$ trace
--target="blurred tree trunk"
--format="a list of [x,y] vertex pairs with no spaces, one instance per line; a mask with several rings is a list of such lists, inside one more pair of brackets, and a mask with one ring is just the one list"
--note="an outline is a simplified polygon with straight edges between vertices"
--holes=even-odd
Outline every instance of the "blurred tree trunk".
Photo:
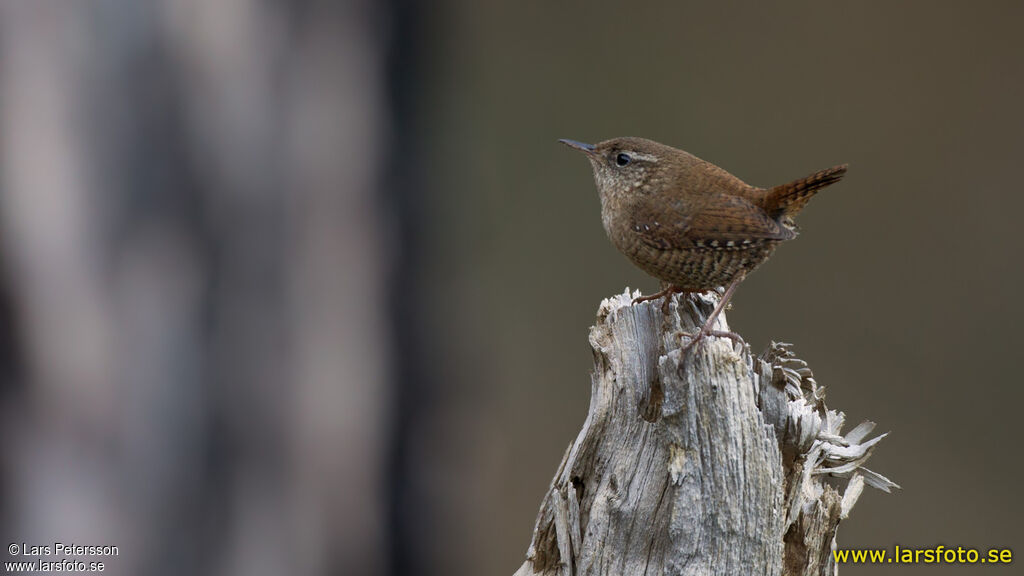
[[[662,315],[660,301],[634,305],[628,293],[603,301],[589,338],[595,358],[590,412],[581,432],[567,451],[542,504],[528,554],[516,576],[652,574],[709,575],[831,575],[837,570],[831,555],[839,521],[848,514],[866,482],[887,491],[896,485],[861,466],[882,436],[864,441],[874,424],[865,423],[841,437],[842,413],[826,410],[811,371],[784,346],[775,345],[759,359],[725,339],[710,339],[684,356],[680,351],[681,332],[694,333],[704,322],[715,301],[701,297],[677,299],[669,316]],[[851,478],[842,494],[825,477],[830,474]],[[727,329],[723,316],[719,329]]]
[[2,133],[2,234],[16,324],[25,344],[25,391],[2,409],[3,438],[10,444],[4,528],[6,541],[117,544],[123,553],[107,563],[114,574],[271,574],[381,574],[387,569],[385,468],[389,403],[386,220],[379,196],[387,123],[383,20],[372,2],[183,2],[5,2],[0,9]]

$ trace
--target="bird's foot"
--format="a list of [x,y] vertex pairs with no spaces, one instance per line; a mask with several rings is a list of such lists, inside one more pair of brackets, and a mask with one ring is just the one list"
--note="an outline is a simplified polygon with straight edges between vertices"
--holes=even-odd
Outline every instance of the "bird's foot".
[[664,297],[664,300],[662,304],[662,314],[669,315],[669,304],[673,295],[677,293],[687,293],[688,291],[682,289],[673,284],[669,284],[659,292],[648,296],[641,296],[634,299],[632,304],[636,304]]
[[680,291],[673,285],[668,285],[657,293],[647,296],[640,296],[633,299],[633,304],[637,304],[643,302],[655,300],[664,296],[669,296]]
[[681,347],[681,352],[685,353],[709,336],[725,338],[729,338],[735,343],[746,346],[745,342],[739,334],[731,331],[712,330],[706,325],[700,329],[696,335],[691,336],[682,332],[681,336],[690,337],[690,341]]

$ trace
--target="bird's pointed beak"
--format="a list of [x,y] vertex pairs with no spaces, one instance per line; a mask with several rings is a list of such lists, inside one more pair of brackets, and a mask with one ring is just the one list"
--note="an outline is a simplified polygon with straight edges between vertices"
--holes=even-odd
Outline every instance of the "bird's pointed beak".
[[595,147],[591,144],[588,144],[573,140],[567,139],[561,139],[558,141],[570,147],[581,151],[585,153],[589,154],[593,153]]

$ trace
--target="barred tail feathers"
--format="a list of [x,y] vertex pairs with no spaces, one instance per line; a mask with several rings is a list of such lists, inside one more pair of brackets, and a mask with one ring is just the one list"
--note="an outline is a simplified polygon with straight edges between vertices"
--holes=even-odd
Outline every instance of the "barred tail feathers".
[[801,179],[769,189],[764,198],[764,205],[769,214],[776,218],[795,216],[814,195],[821,189],[837,182],[845,175],[848,165],[843,164],[816,173]]

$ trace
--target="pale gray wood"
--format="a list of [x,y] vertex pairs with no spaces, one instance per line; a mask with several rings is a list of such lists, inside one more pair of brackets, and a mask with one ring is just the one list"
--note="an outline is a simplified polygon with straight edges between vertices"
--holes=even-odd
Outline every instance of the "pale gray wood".
[[[609,575],[636,574],[725,575],[836,574],[831,553],[839,520],[846,517],[866,484],[888,491],[897,485],[862,466],[882,436],[866,439],[875,424],[865,422],[842,436],[843,414],[825,409],[822,392],[806,364],[794,356],[787,344],[774,344],[758,358],[728,339],[713,338],[684,355],[679,348],[712,311],[717,296],[681,296],[673,299],[668,316],[662,313],[661,301],[632,305],[633,294],[627,292],[603,301],[589,336],[595,359],[590,409],[581,431],[566,452],[542,504],[526,559],[515,575]],[[728,330],[723,313],[716,328]]]
[[[80,2],[28,0],[0,3],[0,265],[11,304],[15,351],[0,350],[0,523],[4,543],[78,542],[120,546],[121,556],[106,559],[107,574],[181,575],[351,574],[373,576],[397,572],[409,543],[394,544],[409,508],[396,506],[391,453],[401,411],[396,408],[397,357],[392,355],[391,279],[398,277],[399,219],[381,169],[405,124],[392,124],[390,86],[394,81],[395,4],[361,0],[289,2],[183,0]],[[2,355],[21,367],[8,383]]]

